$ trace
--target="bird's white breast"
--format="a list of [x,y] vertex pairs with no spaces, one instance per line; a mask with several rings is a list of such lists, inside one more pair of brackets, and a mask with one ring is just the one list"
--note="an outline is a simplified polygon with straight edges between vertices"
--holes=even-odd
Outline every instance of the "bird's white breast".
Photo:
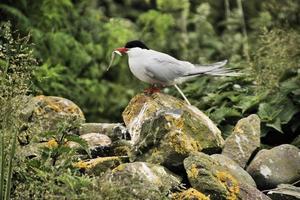
[[152,64],[150,63],[149,62],[149,55],[146,54],[150,53],[146,50],[138,48],[133,48],[129,51],[128,52],[128,61],[130,70],[133,74],[136,77],[140,80],[144,82],[152,84],[157,83],[157,81],[148,76],[146,70],[147,65]]

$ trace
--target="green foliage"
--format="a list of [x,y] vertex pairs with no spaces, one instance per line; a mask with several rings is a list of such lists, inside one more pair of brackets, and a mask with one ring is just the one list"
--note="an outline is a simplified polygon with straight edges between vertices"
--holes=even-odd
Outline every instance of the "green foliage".
[[87,176],[81,174],[73,165],[78,159],[76,156],[76,149],[72,148],[67,145],[68,142],[74,142],[80,145],[84,149],[88,149],[87,143],[78,136],[70,134],[68,129],[69,125],[63,123],[57,131],[53,132],[48,132],[43,135],[48,141],[48,142],[39,148],[37,157],[32,159],[28,158],[18,158],[19,165],[15,173],[14,190],[14,199],[44,199],[67,198],[87,198],[94,194],[92,191],[95,186],[95,180]]
[[197,81],[203,88],[199,91],[194,83],[189,83],[185,89],[186,94],[193,93],[192,99],[199,97],[203,100],[194,102],[198,107],[204,109],[215,122],[219,124],[222,129],[225,136],[231,133],[231,129],[237,120],[252,113],[257,113],[260,117],[263,123],[262,136],[266,136],[269,132],[281,132],[288,131],[296,136],[299,126],[296,119],[300,109],[298,98],[299,84],[299,66],[300,52],[299,50],[300,38],[298,33],[291,30],[287,32],[281,29],[275,29],[271,31],[264,31],[261,35],[256,47],[252,50],[252,54],[247,73],[247,77],[217,79],[213,81],[207,78]]
[[[122,111],[132,96],[143,89],[143,85],[131,75],[124,58],[117,59],[115,66],[107,73],[106,69],[111,52],[116,47],[123,46],[126,41],[133,39],[143,39],[151,48],[163,51],[181,59],[185,59],[194,63],[207,63],[223,59],[229,59],[228,68],[240,68],[247,76],[235,78],[212,78],[202,77],[182,87],[193,103],[205,111],[219,126],[227,135],[237,119],[257,112],[263,120],[264,131],[263,136],[270,132],[291,132],[288,127],[293,126],[293,134],[297,129],[293,124],[297,115],[299,105],[296,95],[299,87],[295,86],[298,75],[297,69],[299,61],[299,30],[297,30],[298,9],[300,5],[297,0],[288,0],[283,3],[277,0],[265,1],[247,1],[235,0],[213,1],[188,1],[168,0],[144,1],[130,0],[118,2],[105,0],[98,3],[96,0],[80,1],[54,1],[44,0],[33,3],[26,0],[13,2],[6,0],[0,4],[0,9],[3,14],[3,20],[12,20],[13,24],[25,34],[31,32],[32,40],[35,44],[34,51],[39,60],[39,67],[35,74],[35,93],[42,93],[48,95],[56,95],[71,99],[82,108],[88,120],[97,122],[110,121],[120,121]],[[288,114],[282,114],[281,107],[288,107]],[[168,92],[178,95],[172,87]]]

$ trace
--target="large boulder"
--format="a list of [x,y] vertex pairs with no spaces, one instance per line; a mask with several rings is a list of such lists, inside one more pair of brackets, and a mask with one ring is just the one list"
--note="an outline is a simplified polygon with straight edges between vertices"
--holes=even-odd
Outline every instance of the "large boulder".
[[234,161],[231,159],[221,154],[214,154],[210,156],[210,157],[217,161],[220,165],[241,183],[245,183],[251,186],[256,187],[256,184],[252,177],[242,168]]
[[107,192],[108,199],[147,199],[160,200],[167,196],[170,190],[175,188],[179,186],[181,182],[181,178],[171,172],[165,168],[159,165],[151,164],[143,162],[136,162],[132,163],[126,163],[122,164],[115,168],[111,171],[107,172],[99,181],[100,187],[103,192]]
[[195,153],[184,160],[184,166],[188,175],[188,179],[193,188],[205,194],[205,195],[209,195],[212,200],[217,200],[237,199],[240,189],[238,180],[231,175],[227,170],[220,166],[220,164],[208,155],[203,153],[199,152]]
[[248,167],[247,170],[249,174],[253,177],[257,184],[258,188],[264,189],[273,188],[280,184],[285,183],[292,183],[300,179],[300,151],[297,147],[288,144],[284,144],[273,148],[269,150],[263,150],[259,151]]
[[131,136],[133,147],[131,152],[132,156],[132,160],[136,160],[145,161],[153,163],[162,163],[167,166],[177,166],[182,165],[182,160],[192,152],[205,151],[203,152],[214,153],[220,151],[224,143],[220,131],[208,117],[194,106],[189,106],[183,101],[162,93],[156,93],[150,96],[139,94],[132,99],[123,113],[123,118]]
[[225,144],[223,149],[222,154],[230,158],[236,162],[243,168],[245,168],[248,161],[254,151],[259,147],[260,147],[260,120],[258,116],[254,114],[253,114],[244,119],[239,120],[234,129],[232,134],[225,140]]
[[269,200],[270,198],[263,194],[263,193],[256,189],[255,184],[251,177],[240,167],[233,161],[227,158],[222,155],[214,155],[210,156],[200,152],[191,155],[184,160],[184,166],[190,183],[193,188],[209,196],[213,200],[225,200],[229,199],[236,200],[238,199],[243,200],[250,200],[254,199],[259,200]]
[[71,131],[77,128],[79,128],[80,124],[84,122],[85,118],[82,111],[76,104],[69,100],[61,97],[49,96],[38,96],[30,98],[29,99],[27,104],[22,111],[21,117],[26,124],[19,135],[18,139],[21,144],[28,144],[33,137],[37,142],[47,141],[47,138],[41,137],[40,134],[47,132],[55,132],[63,128],[65,132],[66,131]]

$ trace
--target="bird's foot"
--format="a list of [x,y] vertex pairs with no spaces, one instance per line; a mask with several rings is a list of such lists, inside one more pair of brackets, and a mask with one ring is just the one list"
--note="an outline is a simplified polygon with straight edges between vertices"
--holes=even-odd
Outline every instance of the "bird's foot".
[[158,87],[156,87],[152,86],[152,87],[145,89],[144,92],[145,94],[150,95],[154,93],[158,93],[162,90]]

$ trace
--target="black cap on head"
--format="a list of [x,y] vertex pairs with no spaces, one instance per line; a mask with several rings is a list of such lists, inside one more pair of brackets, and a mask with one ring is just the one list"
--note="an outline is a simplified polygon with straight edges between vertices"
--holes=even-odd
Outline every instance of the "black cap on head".
[[132,40],[134,41],[127,42],[125,46],[125,48],[131,48],[138,47],[142,49],[149,49],[144,43],[138,40]]

